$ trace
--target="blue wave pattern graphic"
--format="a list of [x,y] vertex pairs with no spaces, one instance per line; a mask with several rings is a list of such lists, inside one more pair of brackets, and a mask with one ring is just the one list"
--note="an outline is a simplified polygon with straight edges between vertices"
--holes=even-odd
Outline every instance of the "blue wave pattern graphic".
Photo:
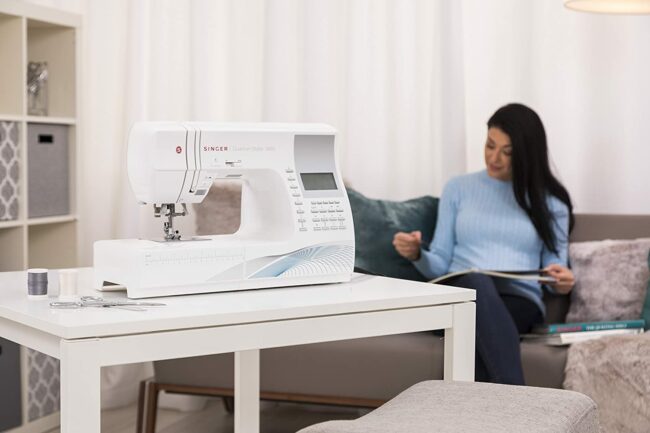
[[354,247],[347,245],[321,245],[302,249],[280,258],[254,273],[249,278],[295,277],[301,277],[317,275],[351,272],[353,268],[354,258]]

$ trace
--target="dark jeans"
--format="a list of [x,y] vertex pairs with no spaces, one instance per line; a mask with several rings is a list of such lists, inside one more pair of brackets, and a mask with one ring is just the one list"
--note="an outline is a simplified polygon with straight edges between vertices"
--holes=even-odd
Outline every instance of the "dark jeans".
[[519,344],[519,334],[529,332],[532,326],[543,321],[543,316],[538,306],[528,299],[518,296],[499,294],[494,281],[491,277],[481,274],[468,274],[449,281],[443,284],[476,290],[476,364],[475,377],[477,381],[520,385],[524,385],[524,381]]

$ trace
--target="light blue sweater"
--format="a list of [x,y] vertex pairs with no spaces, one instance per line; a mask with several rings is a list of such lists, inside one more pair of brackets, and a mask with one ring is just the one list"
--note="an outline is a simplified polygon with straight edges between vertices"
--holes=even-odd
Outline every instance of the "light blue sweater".
[[[548,207],[555,220],[551,224],[556,237],[557,254],[547,249],[529,218],[516,201],[511,182],[494,179],[484,170],[451,179],[444,188],[439,204],[437,224],[429,250],[421,249],[421,258],[413,263],[424,276],[430,279],[452,272],[473,268],[496,270],[529,270],[542,268],[554,263],[567,266],[569,217],[567,206],[553,195],[548,197]],[[545,314],[541,285],[535,281],[509,280],[496,278],[497,287],[501,293],[523,296],[537,304]]]

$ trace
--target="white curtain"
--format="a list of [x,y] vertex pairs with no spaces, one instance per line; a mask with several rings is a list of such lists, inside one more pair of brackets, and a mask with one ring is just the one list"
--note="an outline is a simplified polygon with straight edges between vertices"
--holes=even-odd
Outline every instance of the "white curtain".
[[[90,91],[103,86],[103,97],[93,102],[99,112],[104,98],[109,100],[116,116],[103,123],[101,131],[111,131],[108,136],[91,130],[86,138],[112,151],[105,175],[115,181],[107,192],[113,211],[106,214],[94,207],[86,209],[106,221],[105,237],[160,236],[162,223],[151,218],[152,209],[137,207],[129,191],[124,170],[124,143],[128,125],[135,120],[181,120],[309,122],[326,122],[338,128],[342,171],[349,184],[370,196],[392,198],[437,193],[447,177],[464,171],[464,141],[461,55],[448,44],[456,40],[455,23],[460,21],[460,4],[456,2],[358,0],[354,1],[253,0],[203,1],[143,0],[136,2],[90,2],[88,10],[88,31],[112,45],[110,54],[90,48],[88,64],[92,69]],[[192,232],[192,218],[181,220],[181,230]],[[85,203],[92,203],[94,191],[90,190]],[[94,225],[88,234],[91,239],[98,234]],[[105,39],[110,27],[117,38]],[[95,22],[105,28],[99,33]]]

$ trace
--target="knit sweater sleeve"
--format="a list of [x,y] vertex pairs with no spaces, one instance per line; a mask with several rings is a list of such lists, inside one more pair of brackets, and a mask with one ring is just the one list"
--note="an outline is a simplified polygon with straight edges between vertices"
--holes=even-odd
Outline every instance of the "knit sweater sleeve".
[[454,246],[456,242],[455,235],[455,227],[459,201],[459,192],[458,177],[449,181],[445,187],[441,196],[438,209],[438,216],[433,238],[428,248],[429,249],[421,248],[420,258],[412,263],[427,279],[432,279],[447,273],[451,264]]

